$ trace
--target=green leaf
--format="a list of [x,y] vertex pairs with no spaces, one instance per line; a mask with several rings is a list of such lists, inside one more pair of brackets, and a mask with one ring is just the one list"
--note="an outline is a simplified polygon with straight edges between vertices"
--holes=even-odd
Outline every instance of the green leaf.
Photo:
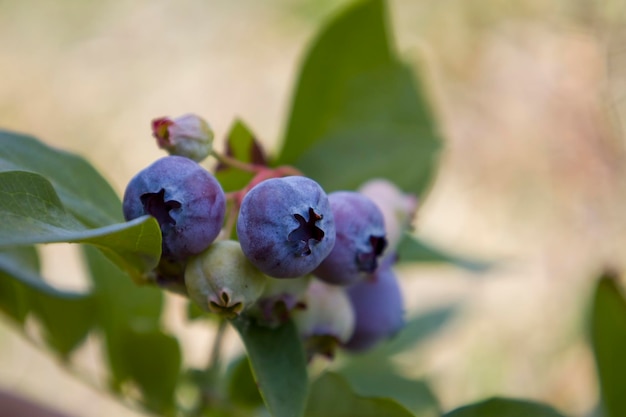
[[85,246],[84,251],[94,287],[93,291],[96,298],[98,323],[104,333],[108,360],[110,365],[113,389],[120,390],[125,383],[132,382],[139,388],[143,396],[144,405],[150,410],[166,415],[173,415],[175,407],[174,395],[180,373],[182,359],[180,349],[177,339],[161,330],[160,320],[163,306],[163,294],[158,288],[147,286],[138,286],[128,279],[121,270],[93,248]]
[[94,324],[95,318],[95,304],[92,295],[84,295],[77,297],[63,298],[40,292],[32,291],[29,297],[32,310],[44,327],[46,340],[50,346],[64,357],[68,356],[70,352],[82,343]]
[[14,264],[11,269],[24,272],[32,276],[38,275],[40,266],[37,252],[35,247],[16,247],[0,250],[0,309],[6,314],[22,325],[30,309],[28,294],[27,290],[9,274],[4,272],[3,265],[10,263]]
[[234,403],[249,408],[255,408],[263,405],[263,400],[254,379],[247,355],[234,360],[229,370],[227,390],[229,399]]
[[469,259],[449,253],[434,247],[424,242],[418,238],[406,233],[400,242],[397,251],[399,262],[445,263],[449,263],[461,268],[474,272],[484,272],[493,266],[490,263]]
[[489,416],[500,417],[563,417],[563,415],[547,405],[521,400],[500,398],[493,398],[485,401],[470,405],[464,406],[445,414],[444,417],[485,417]]
[[393,356],[406,350],[414,348],[420,343],[426,340],[442,328],[454,315],[456,311],[456,305],[450,305],[420,314],[408,319],[400,332],[387,342],[383,343],[364,353],[344,355],[342,359],[346,362],[341,365],[345,369],[352,369],[371,368],[373,363],[381,366],[379,367],[393,367],[389,360]]
[[89,163],[79,156],[49,147],[30,136],[0,130],[0,172],[7,171],[27,171],[37,173],[48,179],[57,191],[63,204],[76,218],[89,227],[99,227],[123,221],[121,202],[113,189]]
[[104,333],[106,345],[106,351],[111,373],[113,387],[119,387],[125,380],[133,378],[132,372],[127,365],[128,360],[126,351],[127,345],[124,340],[127,334],[132,332],[136,329],[153,332],[159,330],[163,303],[163,292],[152,286],[139,286],[130,281],[124,273],[94,248],[85,246],[84,253],[93,286],[93,291],[96,296],[98,323]]
[[626,415],[626,398],[623,393],[626,386],[626,301],[616,279],[608,273],[599,280],[596,288],[593,301],[591,321],[591,341],[595,357],[600,383],[602,400],[606,417],[620,417]]
[[[95,303],[91,294],[79,293],[59,290],[46,283],[38,273],[38,261],[35,257],[34,248],[10,248],[0,250],[0,289],[10,288],[11,292],[0,297],[0,302],[5,310],[18,321],[23,321],[27,314],[32,312],[43,326],[44,335],[49,345],[64,358],[68,357],[71,352],[83,341],[94,323],[95,311]],[[10,300],[13,296],[18,298]]]
[[370,363],[365,366],[344,368],[338,372],[352,385],[354,392],[362,396],[372,396],[393,399],[416,415],[422,417],[439,416],[440,407],[437,399],[427,382],[420,380],[409,379],[399,374],[391,363],[377,362],[379,363]]
[[[267,164],[265,158],[262,148],[249,128],[240,120],[236,120],[230,129],[227,137],[226,150],[226,154],[242,162],[263,165]],[[222,186],[225,192],[237,191],[245,187],[255,174],[221,164],[219,164],[216,171],[215,175]]]
[[21,285],[32,289],[38,292],[43,293],[60,298],[80,298],[89,294],[60,290],[45,282],[39,274],[39,261],[31,258],[36,254],[33,247],[21,247],[19,248],[0,248],[0,270],[14,281]]
[[417,315],[408,319],[402,330],[392,339],[386,344],[380,345],[380,356],[388,357],[414,347],[421,342],[423,342],[438,332],[455,316],[457,308],[457,304],[453,304],[434,309]]
[[26,291],[10,276],[0,271],[0,311],[12,318],[19,324],[23,324],[26,317],[30,309]]
[[40,175],[22,171],[8,171],[0,173],[0,213],[6,221],[0,231],[0,247],[57,242],[88,243],[97,246],[109,257],[130,273],[135,279],[140,280],[143,273],[152,270],[158,263],[161,250],[161,232],[156,220],[148,216],[141,217],[130,222],[111,225],[95,229],[87,229],[65,209],[50,182]]
[[307,417],[352,417],[356,416],[363,417],[413,417],[413,414],[401,405],[393,400],[384,398],[363,397],[354,393],[347,382],[337,374],[329,373],[325,373],[314,382],[311,389],[305,415]]
[[422,194],[430,182],[435,168],[440,141],[435,121],[421,85],[415,81],[412,71],[397,59],[389,38],[385,5],[383,0],[365,0],[353,5],[329,24],[318,36],[304,60],[295,93],[282,150],[277,162],[281,164],[293,164],[320,183],[327,191],[357,188],[360,184],[373,177],[385,177],[406,191]]
[[294,325],[290,322],[276,328],[263,327],[240,316],[231,322],[238,332],[246,348],[254,377],[262,397],[272,417],[298,417],[302,415],[306,402],[308,385],[305,354],[299,337]]
[[143,331],[139,329],[134,329],[124,334],[122,341],[124,354],[124,363],[134,381],[140,389],[143,395],[145,404],[148,409],[166,415],[174,415],[175,409],[175,390],[180,375],[182,359],[180,347],[176,338],[157,330],[151,330]]
[[402,331],[389,341],[380,345],[369,351],[359,354],[341,355],[338,372],[348,379],[356,393],[363,395],[372,395],[391,398],[402,404],[408,409],[420,416],[429,416],[438,415],[439,407],[438,401],[426,382],[405,377],[391,360],[394,355],[415,347],[441,329],[454,315],[456,311],[456,305],[450,305],[426,312],[408,319]]

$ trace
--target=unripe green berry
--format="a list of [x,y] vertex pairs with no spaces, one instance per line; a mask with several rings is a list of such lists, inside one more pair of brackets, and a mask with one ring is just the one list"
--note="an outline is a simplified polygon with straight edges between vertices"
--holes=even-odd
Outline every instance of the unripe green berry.
[[250,306],[255,303],[264,290],[268,278],[251,264],[243,253],[238,242],[230,240],[215,242],[207,250],[196,256],[190,258],[185,271],[185,281],[190,298],[204,310],[220,314],[228,318],[235,317]]

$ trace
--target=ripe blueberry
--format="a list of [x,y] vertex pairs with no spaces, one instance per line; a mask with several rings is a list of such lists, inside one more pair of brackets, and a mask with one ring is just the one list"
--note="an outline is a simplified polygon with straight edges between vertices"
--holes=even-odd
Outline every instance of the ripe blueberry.
[[321,187],[314,181],[305,177],[293,176],[266,180],[253,187],[243,198],[237,223],[237,233],[243,251],[253,264],[266,274],[278,278],[294,278],[309,274],[329,254],[335,242],[335,227],[327,196]]
[[404,308],[402,294],[395,274],[392,268],[393,256],[384,259],[380,266],[372,276],[347,288],[347,293],[355,313],[355,328],[351,337],[344,346],[347,350],[360,351],[370,348],[378,342],[394,335],[404,324]]
[[378,260],[386,245],[384,222],[382,213],[373,201],[360,193],[349,191],[339,191],[329,194],[329,200],[335,221],[336,233],[336,244],[331,252],[314,272],[319,278],[329,283],[339,285],[348,285],[356,282],[374,272],[378,265]]
[[162,233],[162,256],[173,259],[182,259],[201,252],[213,242],[220,232],[225,214],[225,195],[219,183],[210,173],[195,162],[187,158],[178,156],[167,156],[158,160],[137,174],[129,183],[124,194],[123,205],[124,217],[129,220],[145,215],[152,215],[159,223]]

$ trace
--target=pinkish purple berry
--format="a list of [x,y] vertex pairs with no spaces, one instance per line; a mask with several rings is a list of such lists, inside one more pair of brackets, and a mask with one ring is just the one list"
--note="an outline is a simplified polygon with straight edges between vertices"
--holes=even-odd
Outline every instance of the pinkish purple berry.
[[378,260],[386,245],[384,221],[382,213],[373,201],[360,193],[348,191],[340,191],[329,194],[330,205],[335,219],[336,241],[334,248],[314,272],[317,277],[329,283],[339,285],[350,285],[372,274],[378,266]]

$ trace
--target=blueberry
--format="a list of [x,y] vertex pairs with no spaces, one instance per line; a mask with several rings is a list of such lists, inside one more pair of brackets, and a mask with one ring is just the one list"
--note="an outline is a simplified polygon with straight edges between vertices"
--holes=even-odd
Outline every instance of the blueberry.
[[327,196],[319,184],[309,178],[298,176],[267,179],[253,187],[243,198],[237,223],[237,232],[243,251],[253,264],[267,275],[278,278],[294,278],[309,274],[330,252],[335,242],[335,227]]
[[392,268],[393,257],[387,257],[372,276],[347,288],[347,293],[355,313],[355,328],[351,337],[344,346],[347,350],[358,351],[366,350],[382,340],[389,338],[399,331],[404,326],[404,306],[401,291],[395,274]]
[[384,222],[383,215],[375,203],[369,198],[359,193],[350,191],[338,191],[328,195],[335,222],[336,232],[336,244],[331,252],[314,272],[317,277],[329,283],[339,285],[350,285],[369,275],[375,271],[378,265],[378,260],[386,245]]
[[410,229],[418,206],[418,201],[415,195],[405,193],[393,183],[385,179],[379,178],[374,178],[361,185],[358,191],[367,196],[379,207],[384,218],[386,235],[388,244],[383,255],[393,253],[396,249],[406,231]]
[[137,174],[129,183],[124,194],[123,205],[124,217],[129,220],[145,215],[152,215],[159,223],[162,233],[162,257],[174,259],[183,259],[203,251],[213,242],[220,232],[225,214],[225,195],[219,183],[210,173],[195,162],[187,158],[178,156],[167,156],[158,160]]

